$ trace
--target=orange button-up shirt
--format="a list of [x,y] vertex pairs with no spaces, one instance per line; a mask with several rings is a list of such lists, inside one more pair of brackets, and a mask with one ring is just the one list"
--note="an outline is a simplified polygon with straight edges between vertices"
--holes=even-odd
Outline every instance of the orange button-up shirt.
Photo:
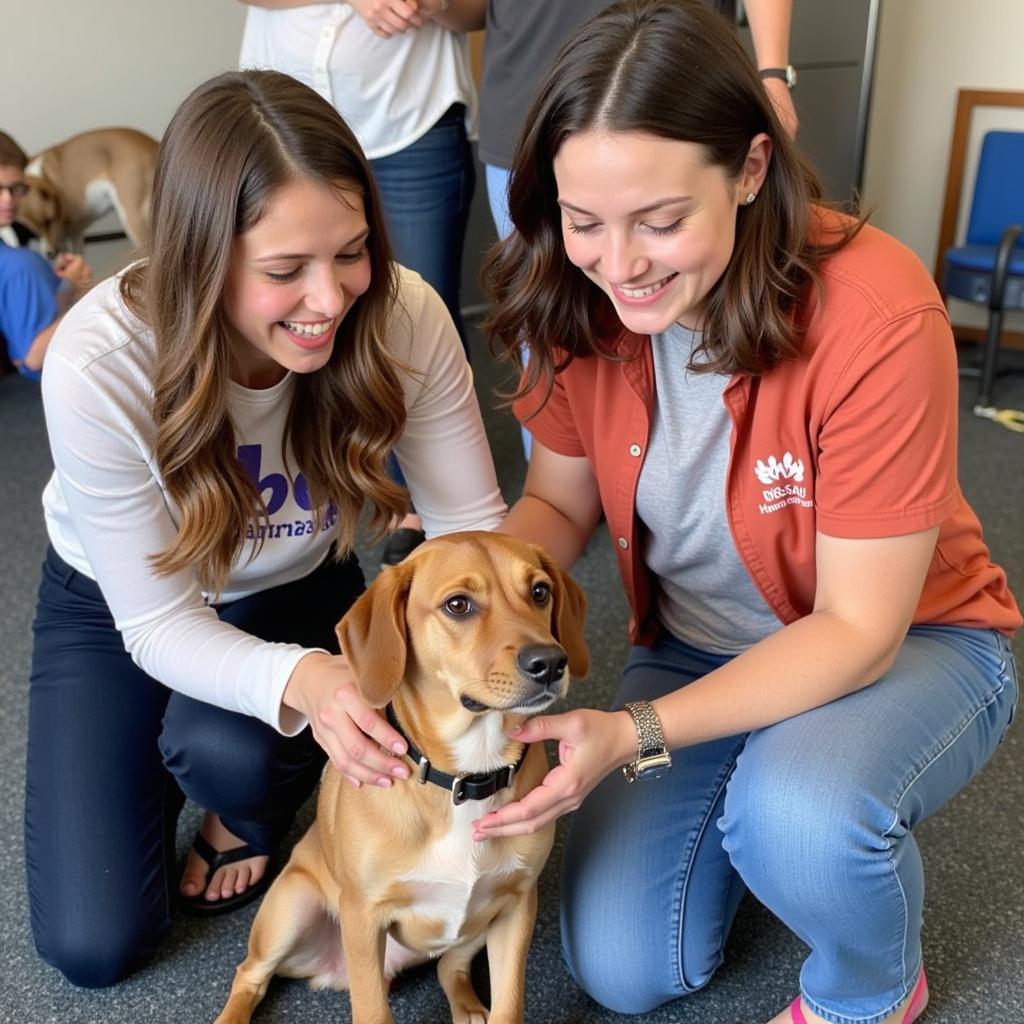
[[[939,527],[939,536],[913,622],[996,628],[1011,634],[1023,621],[1002,570],[991,562],[978,519],[962,495],[957,478],[957,365],[949,319],[938,292],[921,262],[898,241],[869,226],[823,265],[821,297],[813,288],[795,318],[806,330],[800,357],[776,365],[761,376],[735,375],[722,395],[732,421],[725,510],[736,548],[755,585],[783,624],[811,613],[816,589],[815,534],[848,538],[881,538]],[[587,456],[593,468],[632,613],[632,642],[650,643],[658,628],[652,614],[652,580],[642,561],[642,524],[636,515],[636,493],[656,401],[650,338],[623,331],[613,345],[624,363],[595,356],[576,357],[556,378],[552,396],[533,418],[540,399],[535,392],[516,403],[516,412],[543,446],[566,456]]]

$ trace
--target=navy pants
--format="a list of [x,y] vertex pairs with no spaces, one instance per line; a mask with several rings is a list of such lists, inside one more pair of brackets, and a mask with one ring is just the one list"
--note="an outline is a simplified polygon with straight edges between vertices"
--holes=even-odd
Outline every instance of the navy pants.
[[[39,955],[79,987],[102,987],[118,981],[157,947],[168,929],[176,889],[174,839],[176,819],[186,796],[221,817],[228,828],[259,852],[270,852],[317,783],[325,756],[308,729],[288,739],[257,719],[185,697],[154,681],[131,661],[96,583],[72,569],[50,548],[44,563],[34,626],[26,781],[25,846],[32,930]],[[306,578],[219,607],[220,619],[263,639],[338,651],[333,627],[364,588],[363,575],[354,557],[338,564],[329,559]]]

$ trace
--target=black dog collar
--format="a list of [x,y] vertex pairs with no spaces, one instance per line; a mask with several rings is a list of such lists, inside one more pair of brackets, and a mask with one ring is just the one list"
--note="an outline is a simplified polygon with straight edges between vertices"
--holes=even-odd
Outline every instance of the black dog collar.
[[457,806],[467,800],[483,800],[511,785],[526,756],[528,745],[524,745],[519,758],[515,764],[509,764],[489,773],[460,773],[454,776],[440,771],[432,767],[429,760],[417,749],[399,723],[390,702],[386,708],[386,719],[406,741],[408,747],[407,756],[417,764],[417,781],[422,784],[429,782],[451,792],[452,804]]

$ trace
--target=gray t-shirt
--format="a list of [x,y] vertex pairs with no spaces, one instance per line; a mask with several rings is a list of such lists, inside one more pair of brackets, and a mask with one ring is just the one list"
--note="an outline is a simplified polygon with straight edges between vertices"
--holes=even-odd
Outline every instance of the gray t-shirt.
[[728,523],[725,502],[731,422],[722,397],[729,378],[721,374],[689,372],[685,369],[700,335],[674,324],[667,332],[652,336],[655,388],[655,403],[648,449],[640,475],[636,502],[638,515],[646,527],[644,561],[656,579],[655,606],[658,619],[669,632],[691,646],[715,654],[737,654],[779,628],[780,623],[755,586],[737,552]]
[[[610,5],[611,0],[488,0],[480,99],[479,157],[482,163],[509,168],[521,126],[543,78],[561,47],[581,25]],[[731,21],[735,20],[735,0],[707,0]]]

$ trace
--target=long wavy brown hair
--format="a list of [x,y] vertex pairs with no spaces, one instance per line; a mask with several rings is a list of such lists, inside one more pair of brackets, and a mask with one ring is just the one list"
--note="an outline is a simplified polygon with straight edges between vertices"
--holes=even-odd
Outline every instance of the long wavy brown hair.
[[[330,508],[337,512],[336,554],[348,554],[364,501],[372,507],[371,526],[379,533],[406,510],[407,493],[388,478],[387,457],[405,425],[405,407],[396,364],[384,344],[398,299],[397,277],[386,236],[378,195],[366,160],[353,133],[327,100],[289,76],[265,70],[225,73],[198,87],[177,110],[160,144],[154,182],[151,232],[142,260],[127,271],[120,285],[125,302],[155,334],[156,360],[153,382],[156,457],[167,491],[181,513],[177,536],[165,551],[152,555],[152,566],[161,575],[193,567],[207,591],[220,594],[249,537],[260,537],[259,523],[268,520],[266,503],[237,457],[237,440],[229,409],[230,328],[222,302],[236,236],[257,224],[276,189],[299,178],[362,194],[367,222],[371,283],[339,325],[330,361],[317,372],[297,375],[281,448],[290,476],[292,459],[307,481],[317,526],[323,525]],[[255,557],[261,543],[254,539],[248,557]]]
[[[517,398],[540,385],[549,394],[555,374],[576,357],[594,354],[615,359],[615,345],[623,330],[609,298],[566,258],[553,162],[564,140],[582,131],[637,132],[701,145],[709,164],[721,167],[730,180],[739,180],[753,138],[763,131],[772,140],[773,152],[765,182],[755,202],[738,210],[735,246],[728,267],[704,300],[702,341],[692,354],[691,371],[760,374],[781,360],[794,358],[800,351],[801,333],[792,313],[815,282],[821,261],[850,242],[864,220],[830,216],[827,232],[812,238],[813,204],[822,205],[822,189],[816,174],[787,137],[753,65],[722,18],[699,0],[620,0],[586,23],[560,52],[540,88],[515,151],[508,193],[509,215],[515,231],[491,250],[482,273],[494,310],[485,325],[493,347],[505,350],[521,372]],[[525,342],[529,355],[525,373],[520,348]]]

